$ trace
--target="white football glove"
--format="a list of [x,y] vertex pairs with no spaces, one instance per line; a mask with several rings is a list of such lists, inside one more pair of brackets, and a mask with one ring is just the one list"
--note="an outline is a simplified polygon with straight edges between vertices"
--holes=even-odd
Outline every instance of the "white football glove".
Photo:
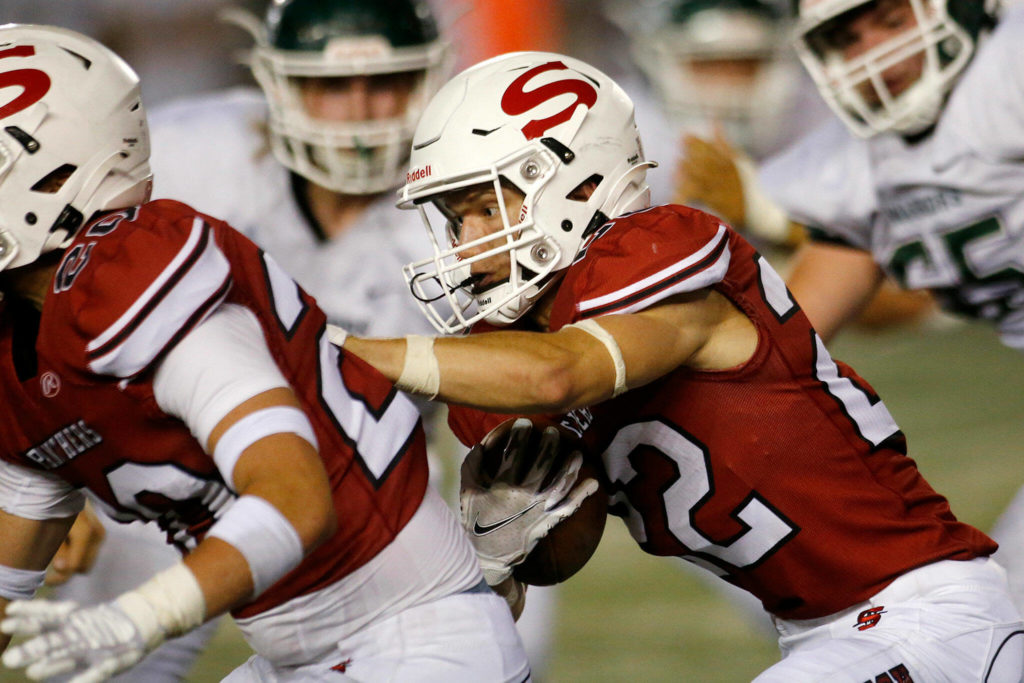
[[[507,432],[503,426],[497,428],[470,450],[462,465],[460,499],[461,521],[474,546],[487,583],[494,587],[512,575],[512,567],[522,562],[541,539],[561,521],[579,509],[585,498],[598,491],[598,482],[591,478],[578,483],[577,475],[584,459],[580,451],[561,453],[559,429],[547,426],[540,436],[539,445],[531,449],[529,440],[534,428],[530,419],[518,418]],[[483,453],[501,448],[501,457],[494,472],[485,471]]]
[[76,674],[68,683],[96,683],[132,666],[167,639],[190,630],[203,622],[205,617],[205,604],[202,592],[193,574],[181,562],[156,575],[134,590],[126,592],[113,601],[90,607],[80,607],[77,603],[41,600],[13,601],[8,605],[0,629],[4,633],[17,636],[36,636],[7,649],[2,658],[3,664],[10,668],[27,667],[26,674],[30,679],[39,680],[66,673]]
[[25,674],[32,680],[42,680],[56,675],[73,672],[77,674],[70,683],[96,683],[135,664],[164,639],[154,615],[143,612],[133,615],[116,601],[89,607],[79,607],[75,602],[33,601],[14,601],[7,607],[6,617],[0,625],[4,633],[15,635],[36,635],[32,639],[10,648],[3,654],[3,663],[10,668],[28,667]]

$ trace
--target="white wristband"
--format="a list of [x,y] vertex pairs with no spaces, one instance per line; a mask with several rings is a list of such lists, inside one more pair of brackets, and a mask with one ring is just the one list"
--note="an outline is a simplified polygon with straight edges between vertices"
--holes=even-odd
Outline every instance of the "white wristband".
[[118,597],[115,602],[129,617],[138,628],[147,647],[152,647],[168,638],[183,634],[201,625],[207,616],[205,600],[195,575],[181,562],[157,574],[137,588]]
[[252,597],[256,597],[298,565],[304,556],[301,540],[292,524],[277,508],[262,498],[252,495],[243,495],[233,503],[224,515],[211,528],[206,537],[216,537],[230,544],[244,556],[249,566],[254,585]]
[[440,378],[439,364],[433,349],[435,337],[430,337],[418,335],[406,335],[406,350],[403,368],[401,374],[396,382],[396,386],[401,390],[411,393],[424,395],[431,399],[435,399],[439,392]]
[[42,586],[46,574],[45,570],[26,570],[0,565],[0,597],[9,600],[29,600],[33,598],[37,590]]
[[742,187],[746,227],[752,234],[777,244],[786,242],[790,232],[790,221],[786,214],[761,188],[754,162],[747,157],[743,156],[734,159]]
[[602,327],[593,319],[586,319],[567,326],[582,330],[590,334],[603,344],[613,361],[615,372],[615,384],[612,395],[613,399],[629,389],[626,385],[626,369],[621,350],[613,336]]
[[306,414],[294,406],[274,406],[253,412],[238,421],[225,431],[218,441],[213,454],[214,461],[226,482],[233,488],[233,470],[237,461],[245,449],[267,436],[279,433],[294,433],[308,442],[316,449],[318,445],[313,429]]

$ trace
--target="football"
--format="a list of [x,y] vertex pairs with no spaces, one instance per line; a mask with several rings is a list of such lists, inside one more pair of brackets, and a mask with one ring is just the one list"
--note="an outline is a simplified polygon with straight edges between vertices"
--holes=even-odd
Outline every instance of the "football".
[[[513,577],[529,585],[547,586],[563,582],[579,571],[594,554],[602,537],[607,515],[608,497],[600,464],[589,459],[585,452],[584,462],[578,475],[578,482],[593,477],[599,484],[599,489],[586,498],[578,510],[552,528],[548,535],[541,539],[523,562],[513,567]],[[580,443],[563,436],[563,442],[567,447],[580,448]]]

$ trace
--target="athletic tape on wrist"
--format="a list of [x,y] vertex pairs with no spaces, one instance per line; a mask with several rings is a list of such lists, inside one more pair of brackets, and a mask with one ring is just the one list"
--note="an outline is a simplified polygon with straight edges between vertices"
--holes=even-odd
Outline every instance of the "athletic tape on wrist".
[[329,342],[334,345],[340,348],[343,347],[344,343],[347,338],[347,330],[338,326],[331,324],[327,324],[326,328]]
[[154,647],[165,639],[186,633],[205,622],[206,610],[205,600],[195,575],[181,562],[158,573],[137,588],[118,597],[115,602],[137,626],[147,647]]
[[300,563],[304,556],[301,541],[294,527],[276,507],[258,496],[244,495],[235,501],[219,521],[212,526],[207,536],[219,538],[235,547],[245,558],[249,566],[254,585],[252,597],[256,597]]
[[290,406],[275,406],[254,412],[239,420],[224,432],[218,441],[213,454],[214,461],[226,482],[233,488],[233,469],[243,451],[258,441],[268,436],[279,433],[294,433],[309,442],[314,448],[318,447],[316,438],[307,416],[300,409]]
[[620,348],[613,336],[602,327],[593,319],[587,319],[569,325],[569,327],[575,327],[590,334],[603,344],[611,357],[615,370],[615,385],[611,397],[615,397],[627,391],[626,380],[626,367]]
[[0,565],[0,597],[9,600],[29,600],[33,598],[36,592],[43,584],[46,574],[45,570],[26,570]]
[[406,350],[403,369],[395,385],[400,389],[407,392],[426,396],[431,399],[435,399],[439,392],[440,376],[439,364],[433,349],[435,338],[421,335],[406,335]]
[[734,159],[742,187],[746,228],[753,234],[776,243],[785,242],[790,233],[790,222],[788,216],[762,190],[754,162],[745,156]]

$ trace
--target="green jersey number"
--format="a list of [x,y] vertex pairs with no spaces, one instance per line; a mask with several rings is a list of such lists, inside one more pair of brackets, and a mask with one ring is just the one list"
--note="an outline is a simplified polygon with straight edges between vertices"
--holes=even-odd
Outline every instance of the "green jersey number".
[[[1007,232],[1000,218],[991,217],[942,235],[942,240],[957,270],[958,283],[947,287],[938,287],[931,289],[947,310],[974,318],[990,320],[999,320],[1012,311],[1024,306],[1024,272],[1014,266],[995,260],[1007,250],[992,249],[985,264],[968,248],[980,239],[998,235],[1005,236]],[[935,264],[922,241],[918,240],[898,247],[889,261],[889,271],[904,288],[908,288],[907,271],[913,262],[922,260],[929,269],[935,269]]]

